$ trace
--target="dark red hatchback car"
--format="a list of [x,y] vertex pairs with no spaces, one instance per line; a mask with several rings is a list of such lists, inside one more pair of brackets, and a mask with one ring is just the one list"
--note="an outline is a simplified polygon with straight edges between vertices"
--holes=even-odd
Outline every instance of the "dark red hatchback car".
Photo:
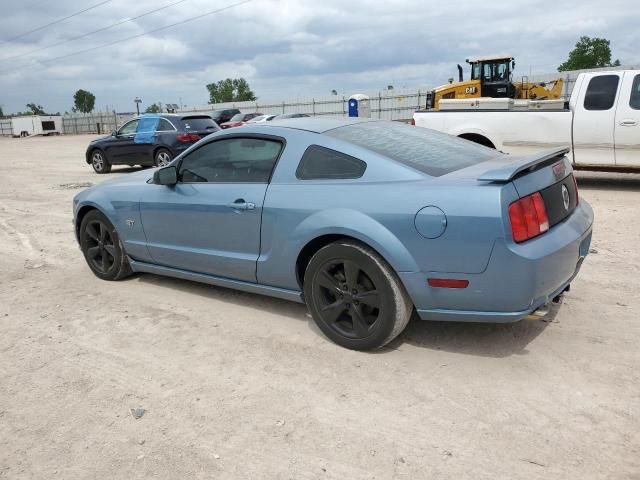
[[250,120],[258,116],[262,115],[262,113],[255,112],[253,113],[239,113],[235,115],[227,122],[221,123],[220,126],[223,130],[224,129],[241,126]]

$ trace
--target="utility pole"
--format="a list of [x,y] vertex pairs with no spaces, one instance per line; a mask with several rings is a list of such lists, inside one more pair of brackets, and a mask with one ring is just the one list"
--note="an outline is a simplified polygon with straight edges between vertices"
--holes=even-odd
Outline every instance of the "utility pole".
[[134,100],[135,104],[136,102],[137,115],[140,115],[140,108],[139,106],[142,101],[139,97],[136,96]]

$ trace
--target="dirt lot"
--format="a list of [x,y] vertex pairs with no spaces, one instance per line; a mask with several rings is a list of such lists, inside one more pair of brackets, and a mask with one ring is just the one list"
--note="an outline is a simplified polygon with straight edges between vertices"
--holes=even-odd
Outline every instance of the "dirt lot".
[[[509,325],[486,325],[415,322],[388,348],[373,354],[352,352],[329,343],[310,322],[303,305],[176,280],[141,274],[122,282],[102,282],[91,274],[72,237],[71,200],[78,189],[73,183],[98,182],[136,169],[115,169],[111,175],[97,176],[82,159],[89,136],[27,139],[0,139],[0,478],[92,478],[341,479],[374,478],[533,479],[640,478],[640,175],[579,174],[580,193],[595,209],[594,249],[553,322],[527,321]],[[147,412],[135,420],[129,409],[141,407]]]

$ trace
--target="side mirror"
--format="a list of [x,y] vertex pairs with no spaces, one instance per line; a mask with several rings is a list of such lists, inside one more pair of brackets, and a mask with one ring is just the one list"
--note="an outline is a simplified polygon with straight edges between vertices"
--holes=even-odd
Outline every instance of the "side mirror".
[[111,135],[112,137],[116,137],[117,135],[117,130],[113,129],[115,130],[112,130]]
[[171,165],[159,169],[154,172],[153,179],[153,183],[159,185],[166,185],[168,186],[177,184],[177,170],[175,166]]

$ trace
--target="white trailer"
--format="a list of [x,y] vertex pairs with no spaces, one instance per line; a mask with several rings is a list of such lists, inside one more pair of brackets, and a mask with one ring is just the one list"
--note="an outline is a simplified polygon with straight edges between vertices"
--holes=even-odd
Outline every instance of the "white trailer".
[[571,148],[570,158],[576,168],[595,170],[640,171],[640,70],[617,71],[583,73],[578,76],[567,109],[548,101],[531,102],[527,105],[508,99],[487,99],[441,100],[441,111],[421,111],[414,114],[414,125],[433,129],[489,146],[508,153],[521,154],[552,147],[567,146]]
[[62,118],[58,115],[31,115],[27,116],[15,117],[11,118],[12,134],[15,137],[24,137],[36,135],[50,135],[54,134],[58,135],[62,133]]

